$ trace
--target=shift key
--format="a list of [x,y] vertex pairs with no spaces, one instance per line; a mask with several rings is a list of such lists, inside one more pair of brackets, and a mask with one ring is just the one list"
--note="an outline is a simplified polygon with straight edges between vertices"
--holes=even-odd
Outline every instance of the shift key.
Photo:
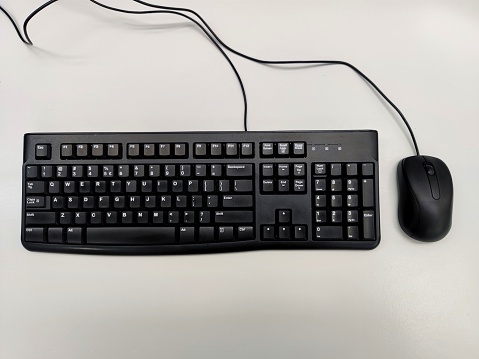
[[218,223],[252,223],[253,221],[253,212],[251,211],[216,211],[215,214],[215,222]]
[[37,225],[54,224],[56,223],[55,218],[55,212],[27,212],[26,215],[26,219],[25,221],[26,225]]

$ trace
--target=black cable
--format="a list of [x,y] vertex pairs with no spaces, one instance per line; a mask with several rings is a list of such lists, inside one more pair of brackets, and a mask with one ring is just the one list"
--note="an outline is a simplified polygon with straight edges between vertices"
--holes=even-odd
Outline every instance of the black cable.
[[38,13],[45,8],[58,0],[50,0],[39,7],[35,10],[28,16],[24,22],[23,27],[24,33],[27,40],[30,45],[34,45],[33,44],[28,35],[27,28],[27,26],[30,20]]
[[135,11],[120,9],[108,6],[98,2],[94,0],[89,0],[97,5],[106,9],[118,12],[130,14],[153,14],[158,13],[171,14],[183,17],[189,20],[197,25],[207,36],[222,54],[228,62],[232,68],[239,82],[241,89],[243,97],[244,103],[244,130],[247,131],[247,99],[245,90],[243,82],[236,68],[233,63],[220,46],[216,42],[215,40],[207,31],[201,24],[194,19],[184,14],[175,11],[165,10],[141,11]]
[[17,34],[21,40],[23,42],[28,45],[32,45],[33,44],[24,39],[15,21],[14,20],[6,10],[0,6],[0,10],[6,15],[11,22],[15,29],[17,33]]
[[[112,7],[101,3],[94,0],[89,0],[93,3],[103,8],[113,11],[129,14],[156,14],[158,13],[171,14],[183,17],[189,20],[198,26],[207,36],[210,40],[217,48],[225,58],[228,62],[232,68],[239,82],[241,89],[243,97],[244,103],[244,128],[247,132],[247,100],[246,93],[242,79],[233,63],[220,46],[216,42],[215,40],[201,24],[197,21],[189,16],[175,11],[163,10],[141,11],[134,11],[121,9]],[[35,10],[29,15],[25,21],[23,26],[25,35],[31,45],[33,44],[30,39],[28,35],[28,31],[27,26],[29,21],[39,12],[49,5],[59,0],[50,0]]]
[[[227,50],[241,57],[257,63],[269,65],[309,64],[343,65],[350,68],[359,75],[382,96],[383,99],[397,112],[409,131],[417,155],[419,155],[419,149],[412,129],[405,117],[396,105],[381,91],[377,85],[358,69],[348,62],[335,60],[302,60],[298,61],[294,60],[288,61],[264,60],[255,58],[244,54],[230,47],[220,39],[203,18],[196,12],[190,9],[184,8],[170,7],[157,5],[138,0],[132,0],[145,6],[162,9],[166,11],[133,11],[114,8],[100,3],[94,0],[89,0],[97,5],[110,10],[130,14],[139,14],[168,13],[184,17],[196,24],[208,37],[228,61],[233,69],[240,83],[244,101],[245,108],[244,115],[244,127],[247,132],[247,101],[243,83],[239,74],[234,65],[218,44],[222,45]],[[27,27],[29,21],[40,11],[57,0],[51,0],[38,8],[28,16],[23,25],[24,31],[27,41],[23,39],[15,23],[8,13],[2,8],[0,8],[9,18],[23,42],[31,45],[33,44],[28,36]],[[211,35],[195,20],[188,16],[176,11],[183,11],[196,15],[209,31]]]
[[419,151],[415,136],[411,127],[403,114],[395,104],[380,90],[378,86],[363,73],[353,65],[345,61],[329,60],[311,60],[289,61],[264,60],[255,58],[242,53],[230,47],[220,39],[207,23],[198,13],[191,9],[163,6],[153,4],[140,0],[132,0],[135,2],[149,7],[156,8],[187,12],[193,14],[199,18],[200,20],[211,33],[216,40],[225,48],[236,55],[257,63],[271,65],[305,64],[315,64],[338,65],[342,65],[348,67],[358,74],[381,95],[386,102],[397,112],[409,131],[411,137],[415,148],[416,154],[419,155]]

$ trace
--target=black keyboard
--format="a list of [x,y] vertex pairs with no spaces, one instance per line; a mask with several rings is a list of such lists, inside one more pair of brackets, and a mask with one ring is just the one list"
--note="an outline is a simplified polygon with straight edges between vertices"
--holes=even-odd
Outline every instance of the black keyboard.
[[372,249],[379,245],[378,148],[376,131],[303,131],[297,132],[192,132],[160,133],[43,133],[25,134],[24,141],[22,226],[21,235],[23,247],[36,251],[111,254],[158,254],[218,252],[259,249]]

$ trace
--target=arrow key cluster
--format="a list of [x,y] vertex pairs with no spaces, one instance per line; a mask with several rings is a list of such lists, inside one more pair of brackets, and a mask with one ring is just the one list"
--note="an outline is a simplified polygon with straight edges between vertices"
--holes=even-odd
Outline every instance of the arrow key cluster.
[[263,225],[261,232],[261,240],[266,241],[291,241],[289,240],[306,241],[307,239],[307,225],[303,224],[292,224],[292,213],[291,209],[277,209],[275,216],[275,223],[270,225]]

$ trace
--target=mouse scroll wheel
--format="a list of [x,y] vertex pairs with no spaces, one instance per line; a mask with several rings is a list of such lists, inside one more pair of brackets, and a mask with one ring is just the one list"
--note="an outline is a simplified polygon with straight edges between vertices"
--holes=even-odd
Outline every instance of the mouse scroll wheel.
[[430,164],[425,164],[424,166],[428,175],[430,176],[434,176],[435,175],[435,171],[434,167]]

